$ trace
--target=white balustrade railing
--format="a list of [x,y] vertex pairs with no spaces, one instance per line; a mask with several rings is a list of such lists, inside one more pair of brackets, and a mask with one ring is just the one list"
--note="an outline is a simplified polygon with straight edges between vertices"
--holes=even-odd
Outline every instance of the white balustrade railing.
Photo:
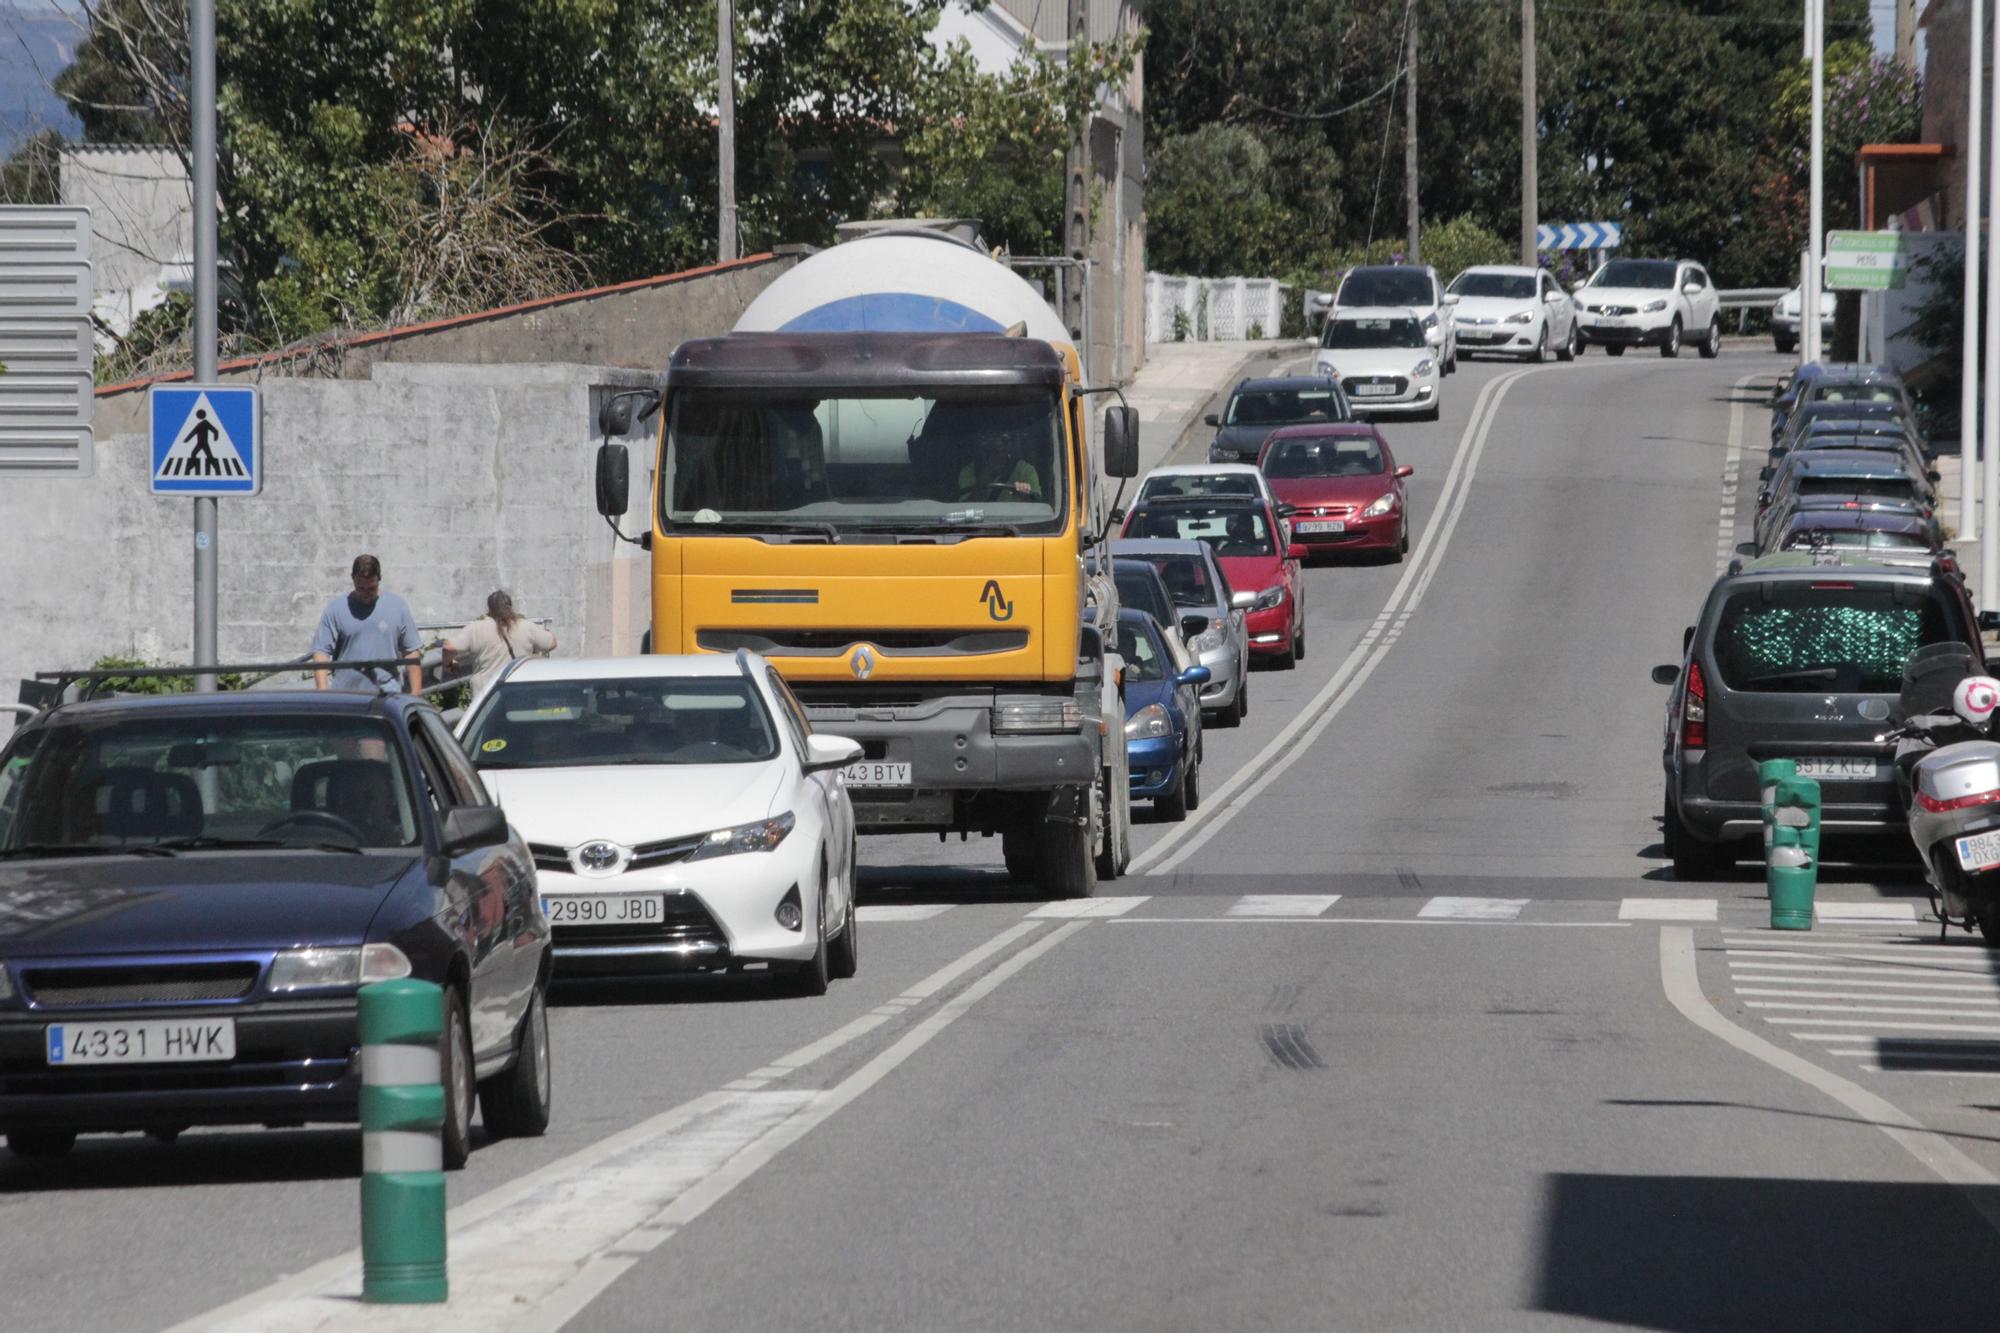
[[1146,338],[1147,342],[1269,340],[1278,338],[1288,286],[1276,279],[1232,277],[1210,279],[1148,273],[1146,277]]

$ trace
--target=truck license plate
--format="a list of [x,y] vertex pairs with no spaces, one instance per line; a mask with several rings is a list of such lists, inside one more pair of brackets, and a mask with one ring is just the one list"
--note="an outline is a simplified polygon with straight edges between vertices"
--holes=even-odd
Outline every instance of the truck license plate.
[[153,1020],[50,1024],[46,1029],[45,1060],[51,1066],[232,1061],[237,1053],[233,1018],[216,1019]]
[[887,787],[908,787],[912,785],[912,768],[910,763],[862,760],[849,765],[843,770],[847,786],[880,788]]

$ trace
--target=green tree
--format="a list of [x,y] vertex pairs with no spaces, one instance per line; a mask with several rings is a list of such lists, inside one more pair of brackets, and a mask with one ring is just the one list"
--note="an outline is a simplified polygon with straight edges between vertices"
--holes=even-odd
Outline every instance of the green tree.
[[1293,213],[1271,195],[1272,160],[1270,151],[1254,132],[1242,126],[1208,125],[1189,133],[1169,137],[1155,144],[1148,165],[1148,265],[1161,271],[1208,276],[1266,273],[1281,262],[1293,223]]

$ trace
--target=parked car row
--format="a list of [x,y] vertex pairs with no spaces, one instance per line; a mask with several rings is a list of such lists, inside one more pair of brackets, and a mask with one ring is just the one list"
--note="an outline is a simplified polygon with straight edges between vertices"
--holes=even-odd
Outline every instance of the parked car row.
[[[1654,668],[1653,680],[1670,687],[1663,743],[1665,849],[1679,878],[1711,878],[1739,858],[1761,853],[1760,761],[1780,757],[1797,759],[1800,774],[1822,782],[1822,828],[1833,834],[1902,834],[1905,816],[1890,747],[1885,741],[1911,655],[1932,645],[1957,644],[1978,658],[1981,626],[2000,622],[1976,611],[1954,560],[1940,549],[1933,474],[1925,470],[1923,442],[1899,405],[1886,413],[1895,428],[1882,435],[1858,435],[1852,418],[1821,414],[1819,404],[1907,404],[1907,391],[1891,372],[1879,367],[1811,365],[1780,391],[1774,409],[1774,459],[1760,503],[1757,539],[1712,587],[1696,619],[1683,633],[1680,661]],[[1810,421],[1840,420],[1820,444]]]

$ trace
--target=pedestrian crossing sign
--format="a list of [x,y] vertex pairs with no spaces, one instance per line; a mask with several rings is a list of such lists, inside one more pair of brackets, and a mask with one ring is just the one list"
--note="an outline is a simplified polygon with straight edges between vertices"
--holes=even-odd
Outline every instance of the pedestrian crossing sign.
[[151,487],[152,493],[202,497],[258,494],[262,482],[259,398],[253,386],[225,386],[155,385],[150,391]]

